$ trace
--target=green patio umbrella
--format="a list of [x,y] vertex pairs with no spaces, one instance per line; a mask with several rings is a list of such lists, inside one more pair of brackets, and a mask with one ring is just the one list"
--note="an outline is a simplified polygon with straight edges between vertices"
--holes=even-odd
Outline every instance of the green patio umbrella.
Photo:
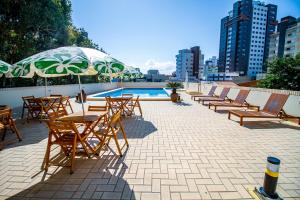
[[[55,49],[48,50],[29,57],[14,64],[11,73],[10,73],[12,77],[18,77],[31,78],[35,73],[40,76],[45,78],[50,77],[55,77],[71,75],[78,75],[80,94],[81,92],[81,88],[80,75],[95,75],[99,73],[105,73],[112,74],[118,70],[120,72],[124,70],[124,65],[119,61],[100,51],[94,49],[79,47],[71,46],[69,47],[62,47]],[[83,111],[84,111],[83,102],[82,104]]]
[[1,60],[0,61],[0,77],[2,77],[2,75],[8,73],[11,67],[11,65]]

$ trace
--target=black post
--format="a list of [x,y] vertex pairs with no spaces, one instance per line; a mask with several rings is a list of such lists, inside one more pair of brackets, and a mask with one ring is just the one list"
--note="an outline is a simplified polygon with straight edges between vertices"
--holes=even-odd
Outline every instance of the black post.
[[276,199],[278,198],[278,194],[276,192],[277,183],[279,175],[279,172],[280,160],[274,157],[267,157],[267,164],[265,174],[264,182],[263,187],[260,188],[260,192],[265,196],[272,199]]

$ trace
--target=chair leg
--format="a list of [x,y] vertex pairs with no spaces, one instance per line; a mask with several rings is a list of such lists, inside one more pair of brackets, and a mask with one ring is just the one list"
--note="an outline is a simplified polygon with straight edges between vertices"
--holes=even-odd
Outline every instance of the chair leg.
[[70,174],[73,174],[74,172],[74,168],[73,170],[74,165],[75,153],[76,153],[77,141],[77,135],[75,135],[72,148],[71,159]]
[[142,116],[143,116],[141,106],[139,102],[138,101],[138,105],[139,111],[141,115]]
[[5,126],[2,137],[1,141],[4,141],[6,134],[7,130],[6,126]]
[[19,141],[22,141],[22,139],[18,130],[14,121],[12,121],[10,125],[12,130],[13,130],[13,133],[14,131]]
[[24,105],[23,105],[21,117],[22,120],[24,116],[24,112],[25,108]]
[[52,143],[51,145],[51,135],[49,135],[48,138],[47,148],[46,151],[44,161],[42,165],[42,169],[46,169],[44,170],[47,171],[49,166],[50,155],[51,147]]

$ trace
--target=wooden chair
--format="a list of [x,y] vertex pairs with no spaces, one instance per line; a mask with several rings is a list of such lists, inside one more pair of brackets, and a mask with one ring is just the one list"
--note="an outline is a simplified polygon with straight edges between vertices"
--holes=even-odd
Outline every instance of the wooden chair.
[[246,118],[282,118],[282,109],[289,95],[283,94],[272,93],[264,107],[261,111],[248,111],[234,110],[230,110],[228,114],[228,119],[232,118],[231,117],[231,115],[234,115],[240,118],[240,125],[243,126],[243,119]]
[[203,97],[213,97],[214,95],[215,89],[216,91],[217,86],[212,86],[210,90],[207,95],[192,95],[191,98],[192,99],[195,101],[196,101],[196,98]]
[[28,99],[32,99],[36,97],[32,96],[24,96],[22,97],[23,103],[22,112],[21,116],[22,120],[24,117],[24,113],[26,109],[28,114],[29,111],[28,110],[29,106],[28,103],[29,105]]
[[108,105],[109,110],[110,110],[112,115],[116,114],[118,111],[122,111],[123,109],[123,101],[119,99],[121,98],[111,98],[110,96],[106,96],[108,97],[105,97],[107,105]]
[[49,120],[54,121],[61,117],[68,115],[68,113],[64,110],[57,110],[56,112],[52,112],[48,114],[48,118]]
[[72,122],[56,121],[49,120],[47,123],[49,129],[48,142],[44,160],[45,161],[44,168],[47,172],[50,163],[51,163],[52,159],[50,159],[50,153],[52,144],[53,145],[59,145],[64,153],[66,157],[70,157],[70,173],[71,175],[74,171],[74,163],[75,155],[78,143],[79,143],[78,137],[79,133],[74,123]]
[[118,112],[108,119],[108,121],[97,131],[93,133],[99,138],[101,138],[101,142],[98,148],[101,152],[101,150],[104,145],[108,145],[111,139],[112,138],[113,138],[116,144],[120,157],[122,157],[122,152],[121,150],[124,146],[121,148],[118,141],[118,133],[121,132],[125,141],[125,143],[127,146],[128,147],[129,146],[126,134],[124,130],[123,126],[121,122],[121,111],[118,111]]
[[15,133],[19,141],[22,141],[22,139],[18,130],[15,123],[14,119],[12,117],[12,110],[9,108],[5,108],[7,109],[0,110],[0,131],[1,129],[3,131],[3,135],[1,141],[3,144],[6,135],[7,129],[9,129],[14,133]]
[[124,106],[126,107],[128,111],[127,110],[127,115],[131,116],[134,112],[134,109],[137,108],[138,108],[141,116],[143,116],[142,113],[141,105],[140,104],[139,99],[139,95],[136,99],[132,99],[127,105]]
[[248,90],[240,90],[237,96],[234,101],[230,102],[209,102],[209,108],[212,107],[214,107],[214,110],[216,113],[217,107],[248,107],[246,108],[254,107],[258,110],[259,110],[259,106],[255,106],[251,105],[246,102],[246,99],[250,91]]
[[203,106],[205,102],[216,101],[225,101],[228,93],[230,89],[231,88],[223,88],[222,92],[221,92],[220,96],[208,97],[199,97],[198,102],[200,103],[202,100],[202,104]]
[[28,104],[27,121],[28,122],[31,116],[32,119],[40,118],[42,114],[43,110],[43,108],[41,104],[41,100],[37,98],[29,98],[31,99],[27,99]]
[[96,111],[94,112],[101,111],[107,111],[108,109],[108,105],[107,104],[104,106],[95,106],[89,105],[88,107],[88,111]]

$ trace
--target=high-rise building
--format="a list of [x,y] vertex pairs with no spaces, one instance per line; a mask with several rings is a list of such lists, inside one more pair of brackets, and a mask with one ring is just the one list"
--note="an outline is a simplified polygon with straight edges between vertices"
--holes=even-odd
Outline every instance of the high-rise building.
[[187,75],[188,75],[188,79],[191,81],[197,80],[199,77],[199,72],[201,71],[201,67],[203,64],[204,55],[202,54],[199,46],[195,46],[190,49],[185,49],[179,50],[178,56],[177,54],[176,57],[176,78],[179,80],[185,80]]
[[279,34],[278,51],[277,57],[282,58],[284,54],[284,50],[285,42],[286,32],[289,27],[293,26],[298,23],[297,22],[296,18],[291,16],[287,16],[287,17],[282,18],[280,22],[277,27],[277,31]]
[[279,33],[277,32],[275,33],[274,33],[270,36],[269,51],[268,57],[268,61],[271,61],[277,58],[278,57],[278,53],[279,37]]
[[232,72],[236,72],[241,75],[256,76],[255,75],[264,71],[263,64],[266,58],[268,57],[270,36],[275,30],[276,24],[277,6],[272,4],[265,5],[264,3],[258,1],[246,0],[241,0],[233,3],[233,8],[226,17],[221,20],[220,46],[219,51],[219,72],[223,72],[227,73]]
[[298,54],[300,53],[300,17],[298,20],[298,23],[291,27],[286,30],[285,42],[284,49],[284,57],[294,57]]
[[297,21],[295,17],[289,16],[285,17],[280,19],[282,20],[278,23],[277,28],[277,32],[272,34],[270,38],[270,46],[269,50],[268,61],[271,61],[275,59],[276,58],[282,58],[284,55],[285,49],[285,45],[291,45],[288,43],[286,43],[286,37],[290,37],[286,34],[289,28],[294,27],[297,25]]

